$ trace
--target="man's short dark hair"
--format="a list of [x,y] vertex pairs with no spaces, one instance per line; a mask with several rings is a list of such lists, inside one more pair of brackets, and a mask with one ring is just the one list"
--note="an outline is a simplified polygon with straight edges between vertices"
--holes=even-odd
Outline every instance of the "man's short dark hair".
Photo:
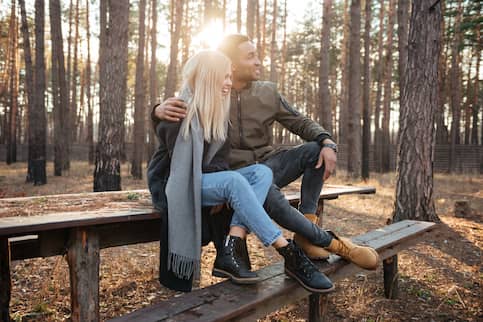
[[231,59],[232,61],[236,60],[239,49],[238,46],[243,43],[251,41],[251,40],[248,36],[241,34],[232,34],[224,37],[218,48],[218,49]]

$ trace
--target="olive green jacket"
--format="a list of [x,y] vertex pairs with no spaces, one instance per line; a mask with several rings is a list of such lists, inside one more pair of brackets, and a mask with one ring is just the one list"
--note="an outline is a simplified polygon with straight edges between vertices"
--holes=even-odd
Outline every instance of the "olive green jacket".
[[[284,148],[280,147],[276,148],[273,145],[273,124],[276,120],[284,127],[306,141],[316,141],[320,143],[327,138],[331,138],[330,134],[317,123],[295,110],[277,90],[275,83],[266,81],[253,81],[246,88],[239,91],[232,89],[231,93],[229,138],[231,146],[231,150],[229,154],[229,166],[234,169],[246,166],[255,163],[264,161]],[[155,105],[152,110],[151,117],[155,129],[160,120],[154,116]]]
[[330,134],[317,123],[295,110],[277,90],[275,83],[264,81],[254,81],[246,88],[240,91],[231,90],[230,119],[231,124],[229,135],[231,146],[229,161],[231,168],[239,168],[251,164],[264,161],[282,149],[273,147],[273,125],[275,120],[291,132],[299,136],[306,141],[316,141],[321,142],[326,138],[330,138]]

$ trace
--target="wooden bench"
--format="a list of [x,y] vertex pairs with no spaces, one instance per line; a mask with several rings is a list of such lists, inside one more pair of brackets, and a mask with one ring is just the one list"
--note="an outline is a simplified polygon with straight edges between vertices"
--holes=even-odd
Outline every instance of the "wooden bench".
[[[71,287],[71,303],[72,321],[99,321],[99,250],[105,248],[160,240],[160,216],[153,208],[141,203],[124,210],[110,209],[55,213],[25,217],[6,217],[0,218],[0,321],[6,321],[9,316],[9,304],[11,295],[10,262],[14,260],[61,255],[67,254],[67,260],[69,264]],[[321,193],[319,204],[319,211],[323,210],[323,201],[327,199],[334,199],[347,194],[370,194],[375,193],[375,188],[371,187],[340,186],[326,185]],[[94,198],[98,195],[111,193],[86,193],[82,194],[32,197],[22,198],[0,199],[0,208],[8,209],[9,204],[36,199],[40,200],[62,198],[67,196],[79,198]],[[295,206],[299,201],[299,194],[287,194],[287,199]],[[146,190],[114,192],[112,194],[127,194],[146,193]]]
[[[114,322],[196,321],[253,321],[288,304],[293,303],[309,296],[309,321],[322,321],[327,308],[327,295],[311,294],[305,290],[294,280],[287,277],[284,273],[283,263],[279,262],[257,271],[263,280],[255,285],[243,286],[226,281],[206,288],[183,294],[178,297],[144,308],[109,321]],[[428,234],[436,228],[436,224],[428,222],[405,220],[367,233],[353,238],[353,241],[370,246],[376,249],[385,263],[384,268],[384,284],[386,297],[392,297],[397,290],[397,253],[422,240],[426,240]],[[364,270],[332,254],[328,262],[319,263],[319,269],[335,281],[352,275]]]

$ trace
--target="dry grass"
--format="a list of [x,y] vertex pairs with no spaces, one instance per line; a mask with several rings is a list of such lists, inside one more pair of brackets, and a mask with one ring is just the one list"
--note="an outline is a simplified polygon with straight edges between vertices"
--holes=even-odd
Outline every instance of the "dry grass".
[[[397,300],[384,299],[381,268],[374,273],[360,274],[337,283],[337,291],[329,297],[330,306],[328,321],[483,321],[483,312],[481,306],[483,273],[481,255],[483,236],[482,210],[483,206],[483,176],[441,175],[435,177],[435,201],[438,214],[444,223],[443,227],[434,239],[403,252],[399,255],[400,279],[400,294]],[[140,307],[169,298],[175,294],[157,283],[158,259],[158,247],[157,242],[133,246],[127,246],[101,250],[100,306],[102,319],[120,315]],[[12,263],[12,279],[13,283],[11,309],[13,316],[19,320],[24,316],[36,317],[40,321],[57,321],[68,320],[70,313],[68,268],[65,260],[61,256],[42,259],[33,259]],[[348,195],[325,203],[324,226],[344,235],[351,236],[382,226],[391,215],[394,201],[395,174],[376,175],[366,183],[348,179],[340,172],[329,183],[340,184],[371,185],[377,187],[376,195]],[[49,185],[36,187],[24,183],[25,173],[25,164],[0,167],[0,191],[7,196],[37,195],[91,191],[93,167],[75,161],[68,177],[48,177]],[[261,321],[303,321],[307,313],[306,300],[283,308],[266,317]],[[257,269],[280,259],[272,250],[265,248],[251,235],[249,241],[251,257]],[[210,276],[215,250],[209,246],[204,248],[201,281],[202,287],[221,281]],[[468,199],[474,213],[466,218],[456,218],[452,215],[454,200]],[[145,189],[145,181],[137,181],[129,178],[127,167],[123,167],[123,189]],[[82,207],[92,201],[86,200],[84,205],[61,204],[59,197],[59,207]],[[34,205],[25,205],[33,212],[37,211]],[[104,204],[106,200],[102,199],[97,203]],[[290,232],[285,232],[286,237],[291,237]],[[44,205],[37,210],[46,209]]]

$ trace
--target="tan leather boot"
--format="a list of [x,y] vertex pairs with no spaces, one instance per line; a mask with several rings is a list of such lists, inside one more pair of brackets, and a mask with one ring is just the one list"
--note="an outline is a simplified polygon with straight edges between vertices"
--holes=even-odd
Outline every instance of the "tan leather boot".
[[[297,245],[301,248],[310,259],[315,260],[320,260],[327,259],[329,256],[331,254],[322,247],[315,246],[311,243],[304,237],[298,234],[294,234],[294,240]],[[304,216],[310,221],[315,224],[317,220],[317,216],[314,214],[305,214]]]
[[327,231],[334,237],[330,244],[326,249],[327,250],[338,255],[347,260],[365,269],[371,270],[375,270],[379,261],[379,255],[374,249],[370,247],[357,245],[353,243],[350,239],[336,236],[332,231]]

